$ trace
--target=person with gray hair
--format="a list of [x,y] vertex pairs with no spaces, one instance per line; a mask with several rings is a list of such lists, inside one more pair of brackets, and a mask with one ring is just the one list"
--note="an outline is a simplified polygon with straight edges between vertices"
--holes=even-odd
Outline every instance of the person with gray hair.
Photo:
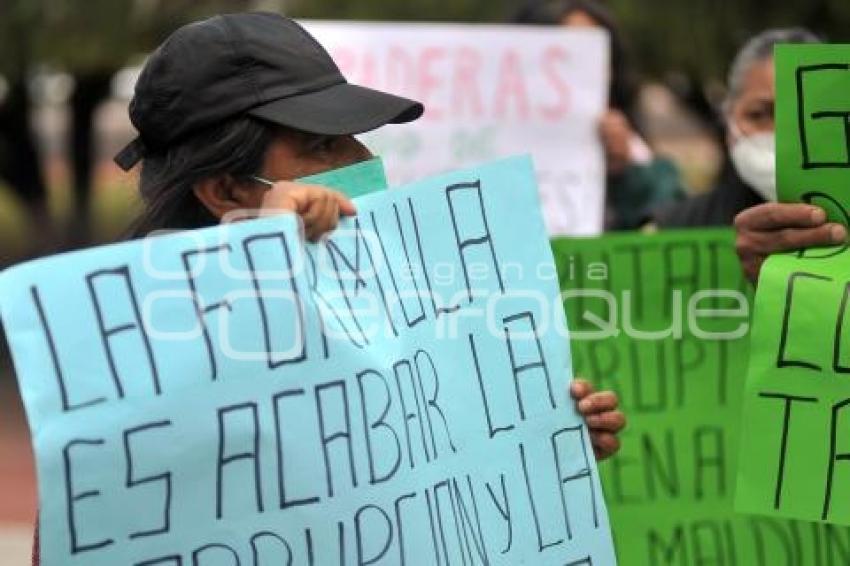
[[[846,226],[828,221],[825,211],[816,206],[802,203],[776,203],[775,172],[775,141],[772,136],[773,124],[772,118],[769,125],[770,137],[759,142],[758,133],[748,135],[743,131],[737,146],[733,146],[732,156],[741,176],[754,187],[759,183],[763,184],[764,201],[754,204],[738,213],[733,220],[736,233],[736,248],[744,273],[753,283],[757,283],[761,267],[770,254],[812,247],[843,244],[847,241],[848,233]],[[772,35],[764,34],[764,41],[748,44],[738,57],[730,74],[730,95],[725,111],[734,116],[737,101],[746,89],[747,80],[746,69],[752,66],[752,61],[761,61],[771,57],[773,44],[780,42],[812,42],[812,36],[804,30],[788,30],[776,40],[768,42],[777,32]]]
[[773,58],[774,46],[783,43],[820,43],[819,37],[802,28],[767,30],[749,39],[735,56],[729,71],[726,96],[721,108],[727,132],[726,139],[729,157],[716,186],[707,193],[658,209],[653,214],[653,224],[663,228],[731,225],[737,214],[752,206],[776,200],[775,173],[775,125],[774,121],[775,85]]

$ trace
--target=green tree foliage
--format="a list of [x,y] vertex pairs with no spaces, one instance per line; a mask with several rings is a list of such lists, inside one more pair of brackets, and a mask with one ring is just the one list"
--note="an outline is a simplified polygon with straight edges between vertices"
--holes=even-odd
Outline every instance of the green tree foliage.
[[[772,27],[805,26],[836,42],[850,40],[850,0],[807,0],[803,1],[767,0],[602,0],[616,15],[642,68],[648,75],[660,77],[671,71],[677,71],[693,77],[723,77],[734,53],[747,38],[760,31]],[[292,14],[298,17],[342,19],[489,22],[505,22],[525,2],[518,0],[290,0],[289,7]]]
[[281,8],[283,1],[261,2],[254,0],[3,0],[0,4],[0,72],[8,73],[15,69],[15,61],[24,56],[30,61],[49,64],[72,73],[124,66],[130,57],[141,54],[152,49],[180,25],[199,18],[222,12],[250,10],[258,7]]
[[518,5],[516,0],[290,0],[287,7],[294,17],[309,18],[348,19],[384,21],[481,22],[497,22],[504,21]]
[[850,40],[850,3],[846,0],[808,0],[802,1],[760,0],[609,0],[609,4],[622,23],[644,71],[654,76],[661,76],[673,70],[695,77],[724,77],[733,56],[747,38],[765,29],[779,27],[803,26],[823,35],[830,41],[840,42]]
[[[1,0],[0,5],[0,74],[7,84],[5,100],[0,101],[0,180],[11,187],[27,207],[33,229],[34,253],[87,244],[90,237],[88,216],[93,175],[93,117],[98,106],[110,93],[111,81],[116,71],[152,49],[177,27],[189,21],[220,12],[249,10],[261,7],[279,9],[282,2],[273,0],[208,0],[201,2],[190,0]],[[29,117],[33,107],[28,82],[36,70],[44,67],[68,73],[74,78],[74,89],[69,101],[70,127],[68,142],[73,192],[71,222],[63,238],[50,229],[46,207],[46,190],[36,142]]]

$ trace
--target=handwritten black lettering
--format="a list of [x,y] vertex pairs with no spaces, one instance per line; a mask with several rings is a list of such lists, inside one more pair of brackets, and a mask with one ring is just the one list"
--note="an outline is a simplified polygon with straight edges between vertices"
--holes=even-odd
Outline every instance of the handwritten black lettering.
[[831,282],[833,280],[829,277],[803,272],[795,272],[789,275],[788,279],[785,304],[776,364],[777,368],[790,367],[797,367],[809,369],[817,371],[821,371],[821,366],[810,361],[788,359],[786,356],[789,329],[795,286],[798,280],[808,279]]
[[[263,326],[263,333],[268,369],[275,369],[287,364],[299,363],[305,360],[307,355],[305,329],[304,310],[294,272],[294,266],[286,235],[282,232],[259,234],[246,238],[243,242],[243,249],[249,267]],[[276,310],[267,308],[266,302],[267,298],[273,298],[280,293],[276,289],[272,294],[264,291],[257,273],[254,249],[260,248],[259,256],[275,253],[266,245],[261,245],[267,242],[271,243],[278,242],[283,254],[283,266],[294,306],[295,314],[294,320],[296,324],[293,333],[300,341],[300,347],[292,348],[293,352],[289,357],[283,356],[276,358],[275,353],[289,351],[289,345],[273,346],[272,335],[274,328],[291,328],[289,322],[293,317],[289,316],[285,319],[274,324],[270,324],[270,319]]]
[[[845,224],[850,224],[850,213],[845,209],[844,205],[835,198],[821,191],[808,191],[800,195],[800,200],[804,203],[816,205],[824,209],[829,217],[836,219]],[[812,259],[821,259],[833,257],[841,254],[848,248],[848,244],[845,243],[840,246],[829,248],[810,247],[800,249],[797,253],[797,258]]]
[[489,438],[493,438],[498,434],[504,432],[508,432],[514,429],[516,425],[494,426],[487,395],[484,384],[484,379],[481,370],[474,338],[474,336],[471,332],[468,336],[469,343],[478,383],[488,429]]
[[[371,249],[363,235],[359,219],[355,219],[354,238],[354,256],[353,260],[344,253],[335,239],[328,239],[325,245],[334,268],[336,279],[352,320],[360,335],[361,344],[367,345],[371,342],[361,326],[357,315],[352,307],[351,296],[356,296],[361,288],[367,288],[367,284],[362,272],[361,259],[361,245],[368,258],[371,276],[377,285],[386,318],[386,322],[390,325],[393,335],[398,336],[398,332],[395,325],[384,287],[380,279]],[[345,282],[353,277],[353,292],[347,289]]]
[[850,452],[837,453],[839,421],[840,415],[850,403],[850,399],[846,399],[833,405],[831,413],[830,434],[830,448],[827,477],[826,478],[824,502],[821,519],[827,520],[832,499],[832,492],[836,461],[850,461]]
[[[434,412],[441,420],[446,439],[450,449],[453,453],[458,452],[452,440],[448,422],[445,413],[438,403],[438,399],[440,387],[439,376],[433,359],[429,353],[420,349],[414,354],[414,362],[417,372],[417,380],[420,392],[422,396],[425,414],[429,429],[434,458],[436,459],[438,455],[437,446],[435,437],[432,416]],[[424,382],[423,378],[425,373],[427,363],[433,383],[432,395],[428,398],[425,393]]]
[[[268,531],[263,531],[253,535],[250,540],[250,544],[252,552],[253,566],[262,566],[265,564],[274,564],[278,566],[292,566],[293,556],[291,547],[287,541],[275,533]],[[285,562],[279,555],[273,555],[270,559],[261,561],[260,547],[257,541],[267,539],[278,547],[286,551],[286,558]]]
[[[525,377],[526,372],[538,370],[542,373],[546,385],[549,401],[552,409],[556,409],[556,404],[549,373],[539,336],[533,313],[528,311],[509,316],[503,319],[505,342],[507,346],[514,378],[516,398],[522,420],[526,420],[526,411],[521,391],[519,377]],[[517,334],[532,334],[537,352],[537,357],[531,361],[520,363],[515,352],[513,336]],[[512,331],[510,325],[522,322],[527,324],[528,329],[524,331]]]
[[[229,406],[218,409],[218,455],[216,463],[216,518],[220,520],[223,516],[224,486],[224,472],[226,467],[241,460],[248,460],[253,464],[254,486],[257,511],[262,513],[264,509],[262,491],[260,451],[260,430],[258,408],[256,402],[248,402]],[[252,436],[252,442],[250,448],[241,452],[226,455],[226,442],[228,417],[246,411],[250,412]],[[240,493],[244,486],[240,483]]]
[[[398,432],[387,422],[387,417],[392,406],[392,401],[389,384],[384,376],[380,372],[373,370],[366,370],[356,374],[360,398],[361,410],[370,476],[370,484],[374,485],[388,481],[395,475],[401,465],[402,453]],[[376,451],[373,447],[372,431],[382,430],[387,435],[392,437],[392,445],[394,445],[392,463],[384,474],[380,476],[376,469]],[[368,377],[372,383],[380,384],[385,400],[378,416],[375,420],[370,420],[369,401],[377,399],[376,393],[367,394],[365,383]],[[389,443],[383,442],[379,444],[382,448],[386,449]]]
[[74,493],[72,473],[71,451],[74,447],[91,446],[101,446],[105,443],[104,439],[76,439],[67,443],[63,449],[64,474],[66,497],[66,506],[68,527],[70,534],[70,549],[72,554],[76,554],[99,549],[113,544],[114,540],[110,537],[95,542],[80,544],[79,536],[74,509],[77,503],[86,499],[100,497],[100,490],[90,490],[80,493]]
[[[653,252],[658,246],[642,242],[638,244],[629,244],[614,246],[612,250],[616,253],[626,252],[630,256],[631,276],[629,280],[632,306],[636,320],[643,321],[646,316],[644,282],[646,281],[643,266],[646,262],[645,255]],[[616,269],[619,263],[612,264],[607,253],[602,252],[602,261],[612,269]],[[608,291],[610,291],[611,277],[605,279],[609,286]],[[603,320],[610,320],[609,316]]]
[[298,499],[288,499],[285,481],[285,470],[284,443],[283,439],[284,431],[282,424],[282,412],[281,407],[284,401],[291,398],[297,401],[305,393],[303,389],[293,389],[279,392],[273,395],[272,399],[273,411],[275,423],[275,433],[278,475],[279,507],[282,510],[293,507],[318,503],[320,499],[318,496],[306,497]]
[[833,362],[832,367],[834,372],[838,374],[843,374],[850,373],[850,366],[841,365],[841,349],[844,323],[848,307],[848,298],[850,298],[850,283],[846,283],[844,288],[835,327],[835,331],[833,345]]
[[[673,298],[675,290],[683,291],[688,289],[693,290],[699,289],[700,277],[700,246],[695,242],[691,241],[670,242],[663,246],[663,258],[665,275],[662,296],[666,298]],[[672,314],[672,300],[663,300],[665,318],[670,318]],[[675,274],[678,266],[683,268],[681,274]]]
[[537,538],[538,547],[538,551],[542,553],[545,549],[559,545],[563,543],[564,539],[555,539],[548,542],[544,541],[543,533],[537,509],[537,504],[534,497],[532,489],[532,483],[529,475],[525,447],[524,443],[519,443],[519,451],[524,481],[529,503],[531,510]]
[[231,565],[236,566],[240,566],[241,562],[238,554],[234,549],[227,545],[219,543],[211,543],[198,548],[192,552],[192,566],[202,566],[201,557],[211,553],[219,557],[211,561],[217,565],[221,565],[221,555],[227,556],[232,559]]
[[[551,439],[552,453],[555,463],[561,499],[564,522],[568,538],[572,541],[573,535],[569,516],[565,486],[570,483],[582,480],[587,480],[594,527],[599,529],[599,519],[597,505],[597,496],[592,473],[592,464],[587,451],[585,430],[583,425],[564,428],[552,434]],[[559,449],[559,439],[568,435],[576,437],[574,441],[580,444],[583,457],[582,466],[572,474],[565,477],[561,462],[566,460]]]
[[48,322],[46,313],[37,286],[31,286],[30,291],[32,299],[38,315],[39,321],[47,343],[57,383],[59,387],[63,411],[67,412],[95,405],[106,401],[105,397],[97,397],[89,400],[76,403],[71,403],[66,382],[52,330]]
[[784,404],[783,417],[782,433],[775,491],[774,504],[774,509],[779,509],[781,505],[781,500],[785,469],[785,465],[787,452],[787,441],[791,423],[792,409],[793,402],[810,403],[816,403],[818,398],[812,397],[803,397],[771,392],[762,392],[758,394],[761,398],[782,400]]
[[[355,513],[354,519],[357,554],[357,566],[366,566],[377,563],[388,553],[394,538],[392,521],[385,511],[378,506],[373,504],[368,504],[359,508]],[[383,545],[380,550],[367,557],[366,550],[364,547],[364,531],[368,530],[371,535],[375,535],[377,531],[375,520],[369,521],[368,528],[363,524],[366,520],[364,517],[367,511],[372,511],[371,515],[386,528],[386,534],[383,538]]]
[[170,529],[172,486],[172,473],[168,471],[156,475],[138,478],[135,477],[133,455],[131,448],[131,437],[144,432],[173,426],[169,419],[145,424],[125,430],[123,434],[126,466],[126,480],[125,484],[128,489],[151,483],[162,483],[164,492],[163,501],[163,517],[160,526],[143,531],[138,531],[130,534],[128,538],[132,539],[168,533]]
[[[407,360],[402,360],[393,364],[393,369],[398,396],[403,416],[403,421],[408,457],[411,469],[413,469],[415,465],[414,455],[412,446],[410,420],[417,420],[422,449],[426,462],[430,462],[431,458],[429,453],[424,422],[422,415],[424,400],[420,404],[420,399],[417,390],[416,382],[411,362]],[[416,412],[408,411],[402,384],[402,371],[406,372],[408,382],[412,391]]]
[[696,428],[693,434],[694,438],[694,473],[695,497],[700,501],[706,496],[705,477],[709,469],[714,468],[716,479],[716,489],[713,497],[721,498],[726,496],[726,486],[725,482],[726,474],[725,449],[723,429],[721,427],[705,425]]
[[656,484],[660,484],[668,497],[677,498],[681,492],[677,460],[677,455],[672,431],[667,429],[661,437],[664,451],[663,457],[652,438],[648,435],[642,436],[642,454],[645,470],[646,492],[651,500],[658,498],[659,489]]
[[[454,184],[446,187],[446,197],[448,204],[466,287],[469,305],[473,302],[473,297],[465,251],[469,247],[487,244],[492,260],[492,266],[498,281],[500,291],[504,294],[505,290],[499,266],[500,262],[497,258],[483,200],[480,180],[475,182]],[[483,226],[483,233],[475,236],[462,236],[455,204],[455,200],[462,198],[461,193],[469,191],[474,192],[478,202],[478,208]],[[470,214],[469,210],[465,209],[465,215]]]
[[[795,74],[796,82],[798,130],[802,156],[801,168],[806,169],[831,168],[850,168],[850,108],[838,111],[822,111],[809,113],[806,107],[806,79],[812,75],[825,73],[844,72],[850,71],[850,65],[839,63],[824,64],[801,66],[796,69]],[[828,119],[842,122],[844,133],[844,141],[847,158],[843,161],[818,160],[812,157],[808,135],[807,122],[810,118],[814,120],[821,120]]]
[[[128,266],[124,265],[113,269],[104,269],[88,274],[86,280],[93,306],[95,310],[104,350],[106,354],[112,378],[119,398],[124,398],[124,388],[116,364],[116,360],[110,340],[115,335],[134,330],[138,331],[143,347],[144,355],[142,359],[147,361],[155,394],[159,395],[161,391],[159,374],[148,334],[144,326]],[[100,300],[97,281],[113,277],[120,278],[122,285],[126,287],[126,291],[132,313],[132,321],[117,324],[111,327],[107,327],[106,318]],[[115,290],[111,288],[110,297],[116,297]]]
[[198,291],[193,266],[193,257],[226,253],[232,253],[232,247],[228,244],[201,249],[187,251],[181,254],[187,281],[190,289],[193,303],[198,321],[201,328],[209,362],[212,381],[218,378],[218,369],[212,337],[206,319],[206,315],[223,308],[229,311],[233,308],[227,300],[223,300],[208,304],[203,301]]
[[500,484],[502,496],[500,500],[495,493],[489,481],[485,485],[495,507],[500,516],[506,524],[507,531],[506,536],[506,543],[504,548],[499,553],[506,554],[511,550],[513,539],[513,524],[511,516],[511,509],[504,474],[500,474]]
[[[478,557],[485,566],[489,564],[489,560],[486,549],[477,503],[470,476],[466,474],[467,485],[469,497],[469,502],[465,501],[461,490],[456,479],[452,480],[453,491],[457,506],[458,514],[468,554],[470,558],[470,562],[474,563],[469,542],[470,537]],[[469,539],[467,536],[467,529],[469,532]]]
[[[344,381],[339,380],[315,386],[315,393],[321,442],[326,473],[327,493],[329,497],[334,497],[334,485],[332,475],[332,467],[329,448],[336,441],[343,440],[345,444],[352,486],[357,487],[358,483],[356,473],[351,431],[351,425],[347,389]],[[341,402],[344,424],[341,430],[331,433],[327,432],[327,414],[341,414],[337,411],[328,411],[323,400],[326,391],[331,391],[337,389],[341,396]]]
[[164,566],[168,565],[175,566],[182,566],[183,562],[181,555],[169,555],[161,557],[142,561],[143,562],[136,562],[133,566]]
[[416,498],[416,493],[410,492],[397,497],[394,502],[395,518],[395,525],[398,536],[399,560],[398,565],[403,566],[407,563],[404,544],[404,530],[402,518],[402,503],[406,500],[412,500]]
[[648,535],[648,542],[649,564],[668,565],[678,564],[682,566],[689,566],[693,563],[688,560],[687,548],[683,529],[681,525],[677,525],[672,534],[672,540],[667,541],[661,538],[661,533],[654,529],[651,529]]

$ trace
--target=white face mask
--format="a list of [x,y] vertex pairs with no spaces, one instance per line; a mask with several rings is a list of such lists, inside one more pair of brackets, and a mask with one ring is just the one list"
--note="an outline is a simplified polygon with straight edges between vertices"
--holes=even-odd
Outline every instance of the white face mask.
[[732,145],[730,152],[734,166],[741,179],[766,201],[775,202],[777,198],[775,173],[776,167],[775,132],[766,132],[745,136],[738,136]]

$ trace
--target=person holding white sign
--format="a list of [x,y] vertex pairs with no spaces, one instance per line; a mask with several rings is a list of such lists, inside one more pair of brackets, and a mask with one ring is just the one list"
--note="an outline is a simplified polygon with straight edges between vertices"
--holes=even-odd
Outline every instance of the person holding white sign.
[[634,229],[640,227],[648,218],[653,208],[685,197],[678,170],[671,160],[656,156],[634,126],[633,109],[635,105],[636,90],[626,58],[626,51],[620,30],[612,14],[601,4],[593,0],[530,0],[513,18],[516,23],[538,25],[561,25],[572,29],[589,28],[601,28],[608,32],[611,44],[609,107],[599,122],[599,138],[605,151],[607,175],[606,192],[607,213],[606,227],[612,229]]

